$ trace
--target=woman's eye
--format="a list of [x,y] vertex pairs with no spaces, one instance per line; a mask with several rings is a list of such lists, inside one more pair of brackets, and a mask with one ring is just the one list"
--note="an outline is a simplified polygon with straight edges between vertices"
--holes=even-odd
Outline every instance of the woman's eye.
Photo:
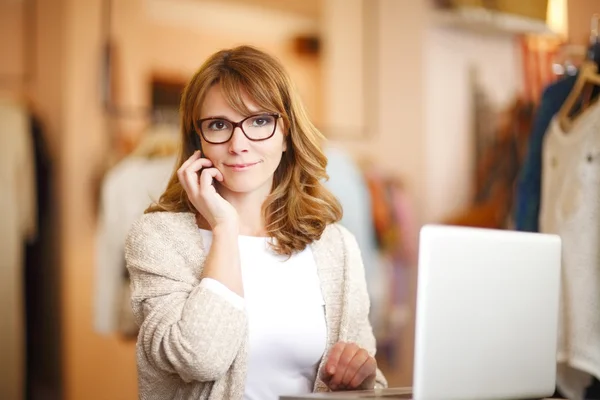
[[214,130],[223,130],[227,128],[227,124],[223,121],[214,121],[209,124],[209,129]]
[[259,127],[267,125],[271,122],[272,118],[271,118],[267,116],[260,116],[262,117],[258,117],[253,120],[253,126]]

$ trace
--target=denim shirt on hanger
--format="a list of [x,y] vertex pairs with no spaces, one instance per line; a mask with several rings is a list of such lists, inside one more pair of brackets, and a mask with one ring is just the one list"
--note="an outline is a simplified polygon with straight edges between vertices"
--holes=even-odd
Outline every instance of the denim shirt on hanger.
[[542,94],[540,104],[533,125],[526,156],[516,184],[515,213],[515,229],[521,231],[539,232],[539,216],[541,196],[542,151],[544,136],[553,117],[559,111],[575,84],[577,76],[569,76],[549,85]]

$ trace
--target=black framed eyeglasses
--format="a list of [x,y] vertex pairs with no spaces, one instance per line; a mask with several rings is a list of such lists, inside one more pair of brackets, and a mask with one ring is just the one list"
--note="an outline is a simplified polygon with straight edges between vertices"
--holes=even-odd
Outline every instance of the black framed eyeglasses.
[[271,138],[275,133],[277,126],[277,121],[282,115],[278,113],[262,113],[249,116],[238,122],[231,121],[225,118],[215,117],[206,118],[198,120],[196,124],[200,131],[200,133],[205,141],[212,144],[222,144],[227,142],[232,138],[235,128],[240,127],[244,135],[251,141],[262,141]]

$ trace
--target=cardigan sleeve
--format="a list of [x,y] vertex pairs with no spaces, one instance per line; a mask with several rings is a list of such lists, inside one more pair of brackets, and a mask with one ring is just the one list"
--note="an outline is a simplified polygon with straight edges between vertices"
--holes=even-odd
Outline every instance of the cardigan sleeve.
[[[133,313],[140,327],[138,338],[138,358],[142,354],[155,369],[180,376],[185,382],[198,381],[214,381],[224,376],[232,364],[246,334],[247,320],[243,302],[233,302],[211,286],[201,282],[195,271],[201,270],[190,265],[189,246],[201,246],[183,233],[168,225],[168,221],[153,213],[145,215],[133,225],[126,242],[125,257],[131,281]],[[202,255],[196,262],[203,263],[206,256]]]
[[[345,250],[345,260],[347,275],[345,280],[347,285],[346,290],[346,295],[349,301],[353,306],[353,311],[350,316],[349,323],[350,339],[363,348],[374,358],[376,354],[376,341],[369,318],[370,303],[361,253],[356,239],[352,233],[342,226],[339,226],[342,234]],[[360,389],[384,388],[388,386],[387,381],[380,369],[377,367],[375,380],[370,382],[365,381]]]

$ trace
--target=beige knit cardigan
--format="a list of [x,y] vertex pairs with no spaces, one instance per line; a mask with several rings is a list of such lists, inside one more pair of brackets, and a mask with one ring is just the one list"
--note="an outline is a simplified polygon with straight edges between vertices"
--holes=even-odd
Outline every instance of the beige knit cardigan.
[[[193,213],[158,212],[143,215],[133,226],[128,236],[125,251],[126,262],[131,279],[133,312],[140,329],[137,344],[137,355],[139,398],[144,400],[191,399],[217,399],[238,400],[243,398],[247,366],[248,338],[247,314],[243,310],[209,289],[199,286],[201,273],[207,254]],[[350,232],[337,223],[326,228],[320,239],[311,244],[317,267],[324,301],[328,336],[326,352],[338,341],[354,342],[375,355],[375,339],[368,319],[369,301],[361,256],[356,240]],[[326,385],[317,377],[314,387],[315,392],[329,391]],[[377,370],[376,387],[386,387],[387,383],[381,372]],[[323,357],[319,366],[320,372],[327,357]]]

